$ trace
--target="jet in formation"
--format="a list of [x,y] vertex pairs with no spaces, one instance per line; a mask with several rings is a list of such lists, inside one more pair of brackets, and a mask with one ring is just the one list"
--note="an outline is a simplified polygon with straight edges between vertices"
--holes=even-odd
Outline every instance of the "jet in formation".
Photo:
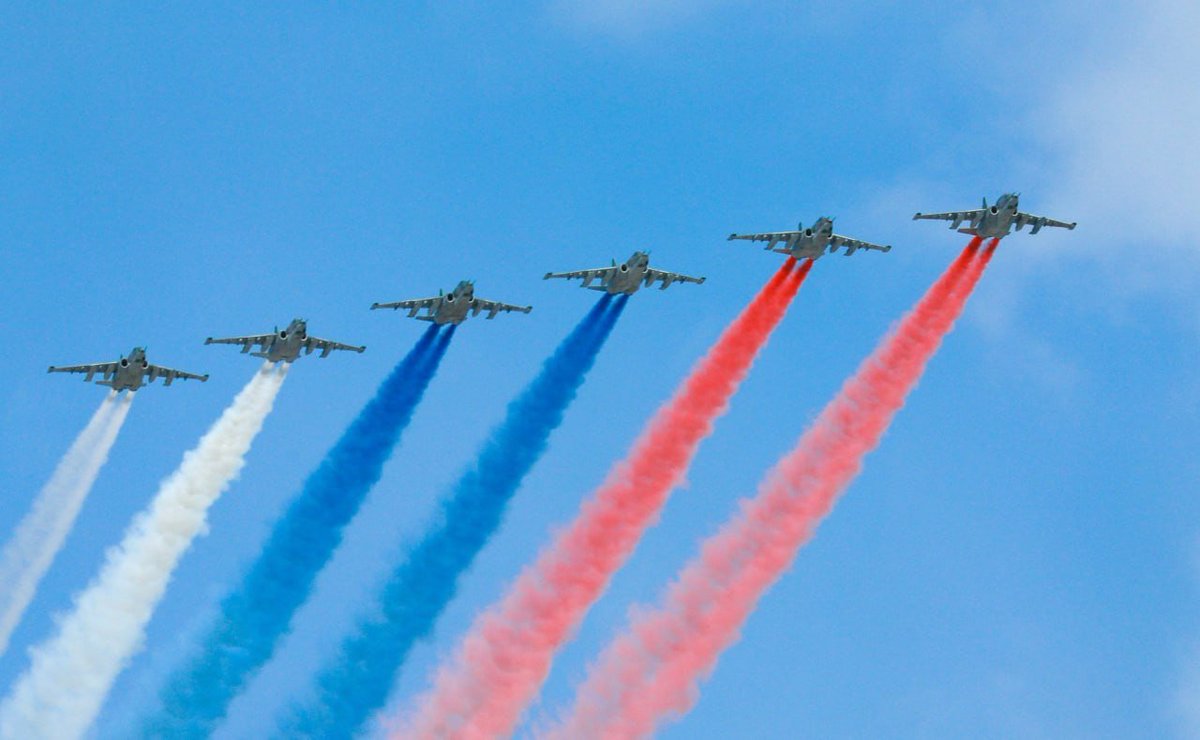
[[222,338],[207,338],[204,344],[220,344],[241,345],[243,353],[250,353],[251,347],[258,346],[260,350],[250,354],[270,361],[290,363],[299,358],[302,349],[306,355],[320,349],[320,357],[327,357],[334,349],[362,353],[366,347],[344,344],[311,336],[307,332],[307,320],[297,318],[292,320],[285,329],[281,330],[277,327],[272,333],[267,334]]
[[845,256],[849,256],[859,249],[886,252],[891,250],[891,245],[880,245],[843,236],[833,233],[833,219],[828,217],[819,217],[811,227],[805,228],[802,222],[798,226],[798,230],[749,234],[730,234],[727,240],[767,241],[765,249],[783,254],[788,254],[797,259],[817,259],[826,253],[826,248],[830,254],[841,248],[846,248]]
[[[916,213],[913,220],[951,220],[950,229],[956,229],[961,233],[987,238],[1001,239],[1014,229],[1018,232],[1027,225],[1032,225],[1031,234],[1036,234],[1045,226],[1064,228],[1070,230],[1076,227],[1076,222],[1064,222],[1019,211],[1019,193],[1005,193],[993,205],[989,207],[985,196],[980,209],[928,214]],[[964,222],[968,225],[963,228],[959,228]]]
[[135,347],[127,357],[123,356],[116,361],[63,367],[50,366],[48,372],[83,373],[85,382],[91,382],[96,374],[100,374],[103,378],[94,382],[100,385],[108,386],[115,391],[127,390],[136,391],[144,384],[152,383],[159,378],[164,378],[164,386],[169,386],[176,379],[207,381],[210,376],[191,373],[151,364],[146,359],[145,348]]
[[[408,317],[432,322],[438,325],[452,324],[457,325],[470,316],[475,316],[482,312],[487,311],[486,319],[494,319],[499,312],[519,312],[528,314],[532,310],[532,306],[519,306],[478,298],[474,295],[474,281],[463,280],[449,293],[442,291],[435,297],[401,301],[390,303],[374,303],[370,309],[405,309],[409,311]],[[418,315],[422,309],[425,313]]]
[[[635,251],[631,257],[619,266],[614,259],[611,266],[563,273],[546,273],[544,279],[558,278],[583,280],[582,287],[614,294],[622,294],[631,295],[643,286],[649,287],[656,282],[661,282],[660,290],[664,290],[674,282],[702,284],[706,278],[689,276],[681,274],[659,270],[649,267],[649,256],[647,252]],[[591,285],[595,280],[599,280],[599,285]]]

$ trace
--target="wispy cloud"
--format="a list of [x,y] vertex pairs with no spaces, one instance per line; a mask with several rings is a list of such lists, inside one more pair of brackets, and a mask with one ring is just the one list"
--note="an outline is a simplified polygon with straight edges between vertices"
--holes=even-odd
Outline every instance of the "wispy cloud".
[[1196,85],[1196,69],[1200,67],[1200,46],[1195,43],[1196,28],[1200,28],[1200,6],[1189,0],[1157,0],[1136,6],[1137,13],[1109,17],[1108,27],[1098,28],[1090,48],[1074,62],[1066,61],[1065,70],[1031,120],[1051,153],[1053,169],[1044,174],[1056,187],[1054,204],[1078,219],[1091,238],[1110,248],[1099,251],[1104,257],[1150,265],[1159,280],[1178,281],[1178,263],[1184,263],[1190,283],[1200,271],[1200,252],[1196,238],[1200,221],[1200,85]]
[[[1031,335],[1022,325],[1043,279],[1074,289],[1072,301],[1106,320],[1121,324],[1147,299],[1174,311],[1181,323],[1195,322],[1200,295],[1200,88],[1195,82],[1195,70],[1200,67],[1200,46],[1194,43],[1195,28],[1200,28],[1200,6],[1186,0],[1152,0],[1145,4],[1126,3],[1090,13],[1084,3],[1057,4],[1050,11],[1084,25],[1059,49],[1052,34],[1015,38],[986,53],[980,69],[1013,68],[1013,87],[992,91],[1013,126],[1006,134],[992,123],[969,126],[963,138],[952,136],[947,156],[967,160],[976,141],[999,137],[1000,146],[1009,150],[1007,163],[988,173],[1026,191],[1022,206],[1037,213],[1080,223],[1075,232],[1044,231],[1035,238],[1013,237],[1010,249],[1021,246],[1020,255],[985,284],[970,316],[996,346],[1024,348],[1023,371],[1064,388],[1082,380],[1070,350]],[[884,188],[875,196],[875,209],[899,213],[896,200],[917,204],[957,203],[981,193],[958,192],[974,175],[946,165],[941,177],[913,176]]]

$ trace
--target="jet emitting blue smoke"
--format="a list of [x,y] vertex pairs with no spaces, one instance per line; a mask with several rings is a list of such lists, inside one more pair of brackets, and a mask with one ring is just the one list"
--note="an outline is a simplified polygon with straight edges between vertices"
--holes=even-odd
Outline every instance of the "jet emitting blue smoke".
[[456,594],[458,581],[499,526],[507,506],[520,483],[546,449],[550,433],[557,428],[624,307],[628,296],[604,296],[545,362],[540,373],[508,407],[506,416],[441,504],[439,518],[416,544],[412,545],[382,588],[376,613],[361,620],[317,679],[316,696],[306,704],[296,705],[280,723],[279,734],[285,737],[351,738],[386,701],[395,676],[415,643],[430,633],[437,618]]
[[276,525],[262,551],[234,591],[223,600],[217,622],[201,644],[200,651],[171,676],[160,692],[161,707],[144,724],[144,734],[155,737],[208,737],[227,711],[229,705],[260,667],[268,661],[296,611],[308,597],[315,578],[340,543],[343,530],[381,474],[384,465],[432,379],[454,333],[454,326],[440,332],[437,325],[430,327],[388,377],[307,480],[300,493]]

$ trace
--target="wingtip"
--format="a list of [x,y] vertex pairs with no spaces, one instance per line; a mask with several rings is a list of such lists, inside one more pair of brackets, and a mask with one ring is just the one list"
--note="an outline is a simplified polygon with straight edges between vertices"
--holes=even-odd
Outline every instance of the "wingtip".
[[550,272],[546,272],[543,278],[544,280],[549,279],[552,277],[552,273]]
[[54,366],[49,366],[47,372],[50,373],[54,371],[55,371],[56,367]]
[[1074,230],[1076,227],[1077,226],[1077,222],[1072,222],[1069,227],[1069,230]]
[[923,215],[921,212],[918,212],[914,214],[912,218],[913,220],[917,220],[919,218]]
[[734,233],[730,233],[730,234],[727,238],[727,240],[733,240],[737,237],[737,233],[735,231]]
[[209,345],[213,343],[213,338],[211,337],[207,337],[204,343],[205,345]]
[[701,284],[705,282],[707,278],[703,276],[699,278],[699,283],[701,283]]
[[883,250],[884,252],[888,252],[892,249],[892,245],[885,245]]
[[201,382],[207,382],[209,379],[210,375],[208,374],[204,374],[201,379]]
[[371,305],[370,310],[375,310],[379,308],[380,304],[376,302]]

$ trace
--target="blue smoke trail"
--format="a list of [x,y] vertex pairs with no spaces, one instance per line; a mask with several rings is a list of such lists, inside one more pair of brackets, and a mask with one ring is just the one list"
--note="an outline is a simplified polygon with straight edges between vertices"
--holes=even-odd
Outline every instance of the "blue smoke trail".
[[550,433],[557,428],[624,307],[627,297],[605,295],[545,362],[540,373],[508,407],[505,418],[442,503],[438,520],[409,551],[384,585],[376,613],[360,621],[353,633],[344,640],[338,653],[317,678],[316,698],[306,705],[298,705],[280,722],[278,733],[287,738],[351,738],[386,701],[395,676],[414,644],[430,632],[438,616],[456,594],[458,580],[499,526],[509,500],[546,447]]
[[429,384],[454,332],[453,326],[440,333],[437,325],[430,327],[388,377],[316,469],[275,528],[259,556],[236,589],[223,600],[218,622],[202,642],[201,651],[170,677],[159,695],[161,706],[145,723],[143,734],[154,737],[207,737],[225,714],[229,705],[257,670],[268,661],[296,611],[308,597],[315,578],[340,543],[343,530],[381,474],[384,465]]

